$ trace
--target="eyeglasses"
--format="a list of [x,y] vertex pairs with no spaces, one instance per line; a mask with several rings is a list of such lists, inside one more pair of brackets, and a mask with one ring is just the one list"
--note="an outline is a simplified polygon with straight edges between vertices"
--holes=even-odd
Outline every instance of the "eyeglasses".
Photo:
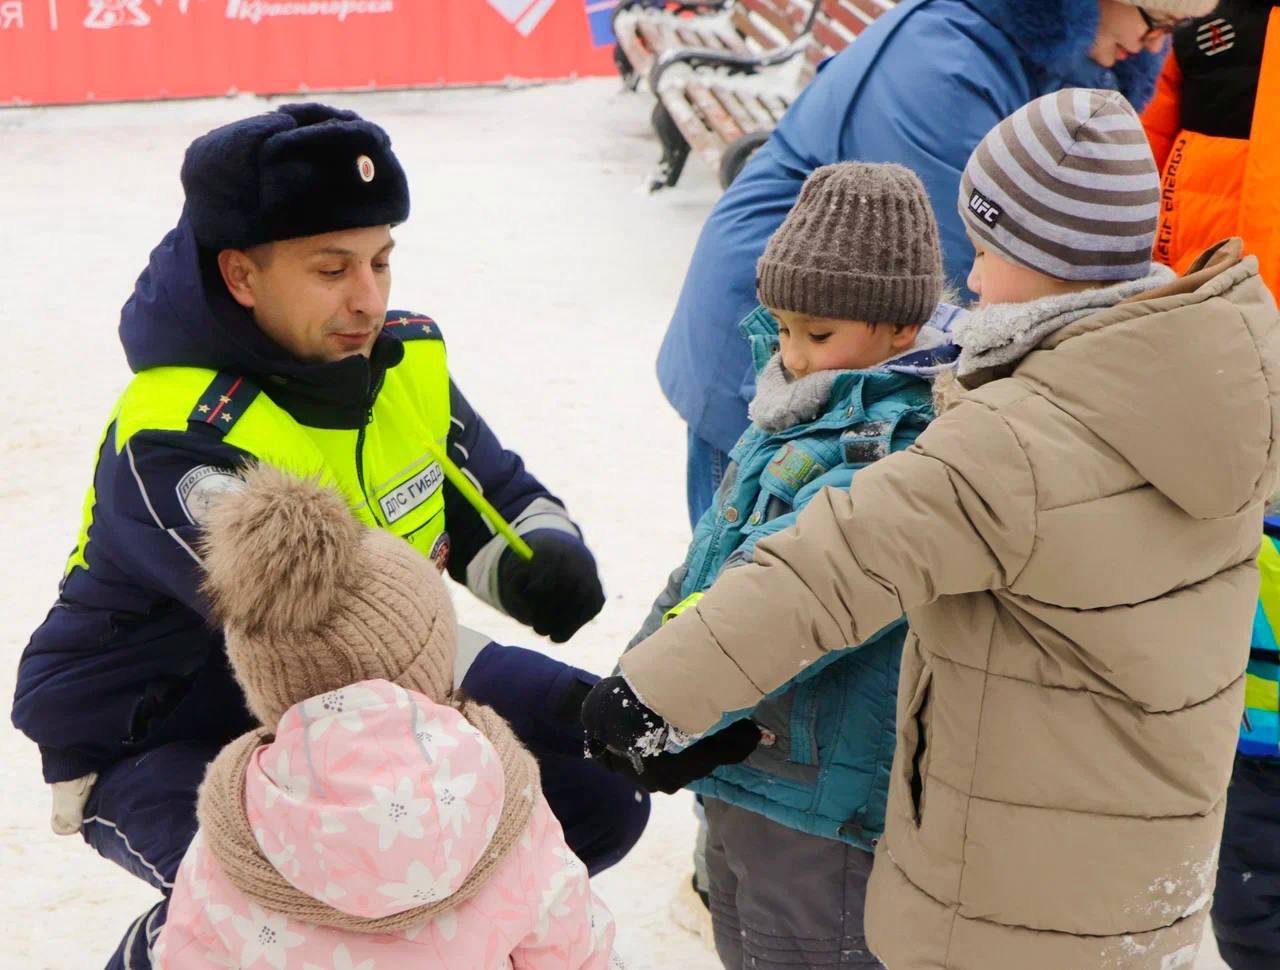
[[1174,31],[1195,19],[1190,17],[1170,20],[1157,20],[1142,7],[1138,5],[1136,8],[1142,17],[1147,27],[1147,31],[1143,38],[1144,41],[1158,37],[1162,38],[1171,35]]

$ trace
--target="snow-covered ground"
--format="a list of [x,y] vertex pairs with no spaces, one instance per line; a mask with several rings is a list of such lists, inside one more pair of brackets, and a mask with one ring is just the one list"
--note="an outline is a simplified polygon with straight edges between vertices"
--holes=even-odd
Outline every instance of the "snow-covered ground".
[[[368,94],[325,98],[360,111],[386,127],[410,176],[414,215],[397,233],[393,305],[432,314],[445,329],[455,378],[502,436],[570,506],[598,556],[610,601],[601,616],[567,645],[540,644],[548,652],[602,673],[608,670],[688,540],[683,497],[684,429],[658,391],[652,365],[696,235],[719,190],[694,159],[678,189],[650,197],[643,185],[659,151],[647,125],[650,97],[623,94],[614,79],[524,89]],[[0,482],[0,698],[10,698],[15,664],[28,635],[51,604],[63,561],[75,538],[93,456],[112,402],[129,377],[115,334],[116,316],[151,248],[174,222],[180,205],[179,164],[188,141],[217,124],[271,107],[257,98],[0,112],[0,372],[3,376],[0,454],[8,455]],[[7,725],[0,725],[0,969],[77,970],[101,966],[131,919],[155,899],[152,891],[95,855],[77,838],[57,838],[47,828],[48,799],[34,746]],[[657,798],[648,833],[626,861],[596,881],[620,925],[619,948],[633,970],[713,970],[714,955],[667,917],[667,899],[687,870],[693,823],[687,796]],[[459,590],[459,619],[508,642],[532,645],[536,638]],[[1198,970],[1224,966],[1208,951]]]

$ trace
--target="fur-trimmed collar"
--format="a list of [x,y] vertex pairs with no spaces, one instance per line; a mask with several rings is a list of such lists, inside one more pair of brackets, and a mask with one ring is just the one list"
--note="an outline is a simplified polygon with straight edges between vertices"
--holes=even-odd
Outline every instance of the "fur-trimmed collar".
[[[780,353],[775,353],[757,376],[755,396],[749,406],[749,417],[766,432],[775,433],[816,420],[828,408],[838,381],[846,375],[880,371],[928,380],[951,366],[956,349],[943,331],[930,326],[921,327],[916,343],[910,348],[864,372],[841,370],[820,371],[798,378],[790,374],[783,366]],[[846,385],[842,393],[849,393]]]
[[1173,271],[1159,263],[1153,263],[1150,272],[1144,277],[1099,288],[1047,297],[1025,303],[992,305],[973,312],[954,327],[953,338],[961,348],[956,374],[964,386],[971,388],[1009,369],[1049,336],[1071,323],[1166,283],[1175,278]]

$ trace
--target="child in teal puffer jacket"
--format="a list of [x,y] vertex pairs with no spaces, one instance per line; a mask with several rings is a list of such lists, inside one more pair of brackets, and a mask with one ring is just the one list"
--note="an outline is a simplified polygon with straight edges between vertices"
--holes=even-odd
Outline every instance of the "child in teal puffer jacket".
[[[859,468],[911,444],[933,416],[931,379],[954,358],[955,349],[940,329],[930,325],[941,297],[942,277],[936,224],[922,184],[903,166],[844,163],[816,169],[757,266],[759,307],[739,325],[752,350],[758,376],[750,427],[736,444],[716,500],[698,523],[685,562],[674,572],[632,645],[695,601],[723,570],[750,560],[757,541],[792,524],[803,506],[824,487],[847,489]],[[789,684],[681,753],[644,761],[650,787],[669,791],[683,781],[703,797],[706,811],[710,905],[718,950],[726,967],[799,963],[848,966],[879,966],[862,944],[862,895],[881,831],[894,746],[897,679],[906,621],[898,620],[857,652],[833,653],[831,662],[807,668]]]

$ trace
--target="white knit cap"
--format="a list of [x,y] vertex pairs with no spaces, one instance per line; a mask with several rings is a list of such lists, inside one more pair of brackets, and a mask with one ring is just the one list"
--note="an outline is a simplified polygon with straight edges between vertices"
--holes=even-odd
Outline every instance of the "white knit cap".
[[1162,14],[1169,17],[1178,18],[1192,18],[1205,16],[1213,12],[1220,0],[1118,0],[1118,2],[1141,7],[1150,14]]

